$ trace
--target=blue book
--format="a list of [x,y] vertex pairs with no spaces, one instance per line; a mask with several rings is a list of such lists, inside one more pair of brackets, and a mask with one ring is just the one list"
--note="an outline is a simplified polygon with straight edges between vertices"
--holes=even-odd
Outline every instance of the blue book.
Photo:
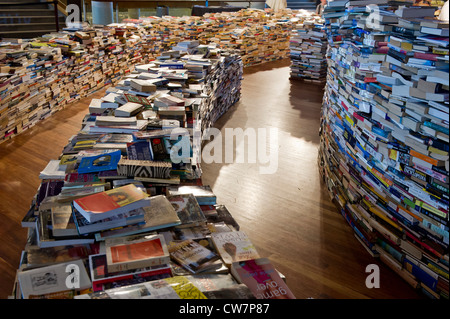
[[152,152],[150,148],[150,142],[146,140],[142,140],[144,141],[140,141],[129,143],[127,143],[127,158],[131,160],[153,160]]
[[79,165],[77,171],[81,174],[95,172],[114,170],[117,169],[117,165],[121,157],[121,150],[116,150],[111,152],[103,153],[98,155],[82,157]]

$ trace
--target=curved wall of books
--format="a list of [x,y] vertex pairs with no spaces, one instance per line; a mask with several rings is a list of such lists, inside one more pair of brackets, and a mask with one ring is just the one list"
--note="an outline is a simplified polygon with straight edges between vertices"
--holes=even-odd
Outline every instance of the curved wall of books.
[[[388,12],[384,7],[372,7],[372,11],[368,10],[364,1],[351,1],[345,6],[346,1],[334,1],[335,5],[326,7],[324,14],[328,31],[328,68],[321,120],[319,162],[321,173],[331,196],[355,233],[356,237],[371,255],[378,257],[414,287],[421,290],[431,298],[448,298],[449,224],[449,143],[449,109],[448,22],[433,20],[435,8],[406,7],[400,8],[392,4]],[[380,1],[380,5],[386,5],[388,1]]]

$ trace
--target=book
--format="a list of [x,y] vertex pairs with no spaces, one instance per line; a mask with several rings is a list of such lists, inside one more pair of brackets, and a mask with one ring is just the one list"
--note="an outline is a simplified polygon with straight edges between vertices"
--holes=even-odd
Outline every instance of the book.
[[142,92],[156,92],[157,87],[156,86],[155,84],[146,80],[135,79],[131,79],[133,80],[130,80],[130,85],[132,88]]
[[90,255],[95,253],[97,249],[97,245],[72,245],[43,248],[33,245],[28,245],[23,251],[21,259],[21,270],[24,270],[36,268],[53,265],[58,263],[67,262],[80,259],[88,259]]
[[[66,235],[57,237],[53,235],[52,226],[52,218],[50,209],[46,210],[39,210],[39,214],[36,220],[34,231],[36,238],[35,243],[38,247],[43,248],[48,248],[62,246],[75,245],[92,244],[95,242],[95,238],[92,236],[75,234],[77,235]],[[54,202],[50,205],[53,206]]]
[[89,267],[92,284],[92,288],[94,292],[100,291],[121,286],[133,284],[146,281],[157,280],[173,276],[172,275],[170,264],[165,264],[137,269],[115,272],[109,271],[107,262],[107,258],[105,254],[93,254],[89,256]]
[[217,251],[225,264],[228,266],[232,264],[233,262],[259,258],[260,256],[256,248],[251,241],[248,236],[244,231],[231,231],[229,232],[217,232],[211,234],[211,238]]
[[222,265],[220,258],[217,254],[204,246],[195,241],[191,239],[176,241],[171,241],[168,246],[169,253],[171,258],[180,265],[188,270],[194,274],[204,272],[204,271],[216,268],[220,268]]
[[133,160],[121,158],[117,165],[117,171],[119,175],[127,177],[157,178],[163,179],[167,179],[171,178],[172,163],[167,161],[161,161],[139,160]]
[[184,276],[176,276],[174,277],[168,278],[141,283],[115,288],[108,289],[104,291],[94,292],[76,296],[75,299],[206,299],[205,295],[197,288]]
[[51,207],[52,231],[53,236],[57,237],[70,236],[74,236],[79,235],[74,221],[71,203],[65,203],[59,204],[57,203]]
[[146,160],[150,161],[153,160],[153,157],[149,142],[145,140],[141,140],[134,142],[130,142],[126,144],[127,159],[132,160]]
[[400,17],[403,18],[415,18],[434,17],[434,16],[436,9],[435,7],[427,6],[415,6],[407,7],[405,6],[395,10],[395,14]]
[[252,291],[244,284],[237,284],[230,287],[221,288],[216,290],[211,290],[203,292],[207,299],[237,299],[241,300],[250,299],[256,299]]
[[149,195],[144,192],[133,184],[123,186],[77,199],[73,201],[74,208],[85,217],[87,221],[91,223],[97,221],[101,220],[140,208],[148,205],[148,201],[146,199]]
[[232,215],[228,210],[225,205],[219,204],[217,205],[205,205],[201,206],[202,211],[203,211],[206,218],[209,223],[218,223],[223,222],[229,226],[231,226],[234,230],[238,231],[240,230],[240,226]]
[[126,236],[138,234],[162,229],[177,226],[181,224],[181,221],[172,205],[164,195],[157,195],[149,197],[150,204],[142,208],[143,212],[143,221],[127,225],[121,225],[114,229],[107,230],[100,232],[95,235],[96,240],[101,241],[107,238],[112,238],[122,236]]
[[82,174],[96,172],[113,170],[117,169],[117,166],[121,158],[121,150],[113,150],[115,151],[105,152],[98,155],[90,156],[83,156],[81,159],[79,164],[77,168],[78,173]]
[[111,133],[109,134],[105,134],[100,137],[96,142],[96,144],[103,143],[107,143],[112,144],[116,143],[118,144],[129,143],[133,142],[133,135],[131,134],[123,134]]
[[114,272],[160,265],[170,263],[170,257],[164,237],[161,235],[133,235],[114,238],[109,238],[105,240],[105,247],[108,267],[109,271]]
[[86,220],[86,218],[75,209],[73,209],[73,217],[76,228],[79,234],[99,233],[100,232],[106,231],[111,229],[123,227],[129,225],[133,225],[141,223],[145,221],[144,215],[146,206],[142,208],[140,208],[101,220],[91,223]]
[[114,115],[117,117],[131,117],[137,114],[143,107],[143,105],[136,103],[132,102],[128,102],[114,110]]
[[268,258],[259,258],[257,259],[253,259],[237,262],[233,262],[231,266],[231,272],[238,282],[246,285],[252,292],[257,299],[296,299],[295,297],[287,285],[280,276]]
[[122,117],[107,115],[103,116],[96,116],[95,119],[95,125],[100,126],[117,126],[132,125],[136,125],[137,121],[136,117]]
[[167,188],[167,196],[175,195],[188,194],[193,194],[197,201],[199,205],[216,205],[216,197],[212,190],[210,186],[206,185],[207,186],[185,186],[171,187]]
[[66,165],[60,165],[60,160],[50,160],[47,164],[45,168],[40,172],[39,177],[39,178],[43,180],[46,179],[53,180],[60,179],[64,180],[66,173]]
[[24,299],[29,299],[35,297],[59,292],[63,292],[73,290],[81,291],[91,287],[91,282],[85,266],[82,260],[78,259],[63,263],[57,263],[53,265],[31,269],[24,271],[19,270],[17,274],[21,292]]
[[174,208],[178,216],[182,223],[176,227],[190,227],[202,225],[206,224],[207,220],[193,194],[185,194],[183,195],[179,195],[167,196],[167,198],[171,204]]
[[107,110],[110,109],[115,109],[119,107],[119,103],[105,101],[101,99],[92,99],[89,105],[89,113],[94,114],[101,114]]
[[185,106],[185,102],[184,100],[174,96],[168,94],[157,97],[154,101],[154,106],[157,108],[161,107],[178,106]]

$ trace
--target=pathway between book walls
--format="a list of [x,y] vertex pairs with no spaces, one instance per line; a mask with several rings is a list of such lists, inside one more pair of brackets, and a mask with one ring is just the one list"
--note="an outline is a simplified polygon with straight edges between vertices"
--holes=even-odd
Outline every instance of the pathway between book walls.
[[[319,141],[320,113],[323,95],[323,86],[289,79],[289,60],[283,60],[244,69],[241,100],[216,122],[215,126],[225,137],[227,130],[246,129],[249,137],[238,146],[234,140],[234,161],[230,163],[218,163],[202,164],[203,184],[211,186],[219,202],[224,203],[255,245],[260,254],[270,259],[281,273],[286,276],[287,283],[297,298],[420,298],[411,288],[386,267],[380,264],[383,273],[381,289],[368,289],[365,284],[366,277],[365,268],[376,261],[364,250],[354,236],[353,232],[330,199],[320,179],[317,163]],[[277,155],[276,171],[272,174],[261,174],[260,167],[266,165],[258,161],[241,163],[236,161],[243,151],[249,159],[252,141],[257,144],[256,149],[262,145],[257,131],[262,128],[277,130],[276,143],[272,134],[266,134],[265,152]],[[227,146],[225,141],[222,146],[222,155],[226,152]]]

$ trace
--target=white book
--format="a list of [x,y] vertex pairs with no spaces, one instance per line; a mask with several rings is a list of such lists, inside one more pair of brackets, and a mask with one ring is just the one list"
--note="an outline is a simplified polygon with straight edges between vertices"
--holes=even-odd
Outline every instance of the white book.
[[40,173],[39,178],[42,179],[64,179],[66,174],[65,169],[66,171],[67,165],[60,165],[60,160],[50,160],[45,168]]
[[18,271],[18,280],[20,284],[20,288],[24,299],[28,299],[32,296],[36,296],[41,295],[61,292],[69,290],[81,290],[91,288],[91,281],[82,260],[81,259],[72,261],[24,271]]
[[132,102],[127,102],[127,103],[121,106],[115,110],[115,116],[122,117],[129,117],[134,115],[138,113],[143,107],[141,104]]

